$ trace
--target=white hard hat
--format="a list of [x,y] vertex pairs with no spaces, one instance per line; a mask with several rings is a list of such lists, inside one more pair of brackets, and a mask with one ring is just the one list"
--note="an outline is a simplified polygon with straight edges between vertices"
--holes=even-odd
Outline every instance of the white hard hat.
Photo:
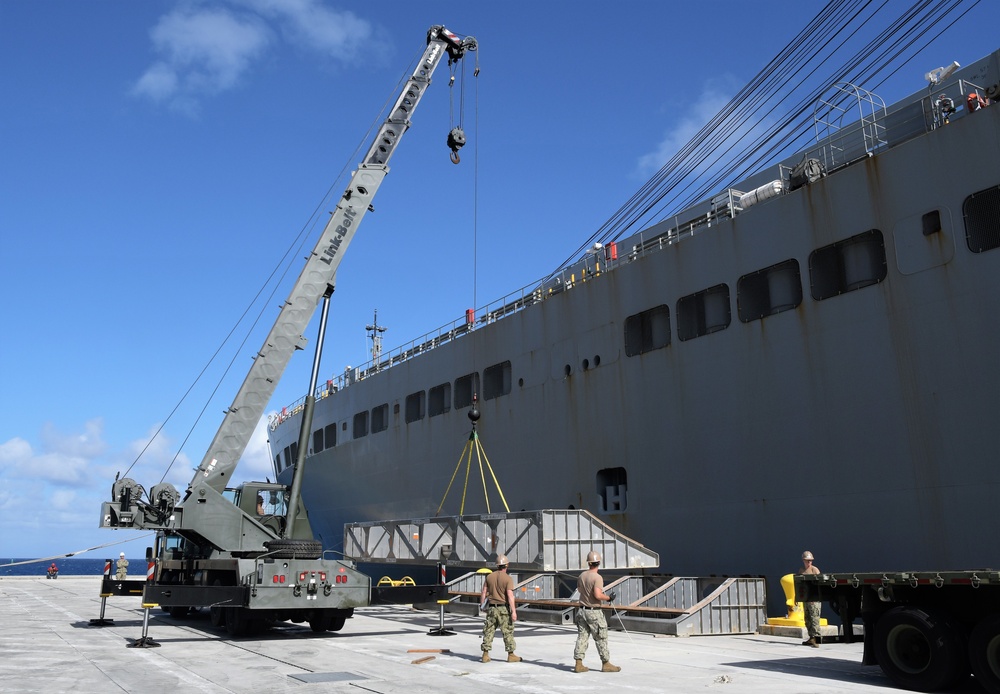
[[508,565],[508,558],[502,554],[497,555],[496,564],[499,569]]
[[125,553],[124,552],[120,552],[120,557],[124,557],[125,555]]
[[595,551],[590,551],[587,556],[587,560],[588,564],[600,563],[601,559],[601,555]]
[[802,555],[802,559],[805,560],[814,560],[813,554],[809,551],[805,551]]

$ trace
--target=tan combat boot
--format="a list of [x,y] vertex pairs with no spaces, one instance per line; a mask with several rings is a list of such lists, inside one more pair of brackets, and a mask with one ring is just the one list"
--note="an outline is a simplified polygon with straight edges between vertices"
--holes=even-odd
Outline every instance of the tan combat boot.
[[491,659],[488,652],[484,651],[482,655],[481,662],[486,663],[490,662]]
[[582,660],[577,659],[575,662],[574,672],[579,673],[588,672],[589,668],[585,667]]
[[818,648],[819,646],[815,637],[811,637],[802,643],[802,645],[811,647]]
[[620,672],[621,668],[612,664],[609,660],[608,662],[604,662],[602,668],[601,672]]
[[523,659],[512,652],[508,653],[508,654],[507,662],[512,663],[521,662]]

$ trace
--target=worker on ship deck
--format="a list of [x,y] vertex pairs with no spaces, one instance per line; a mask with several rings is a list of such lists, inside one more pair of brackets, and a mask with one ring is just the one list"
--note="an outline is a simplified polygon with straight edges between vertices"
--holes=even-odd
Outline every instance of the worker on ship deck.
[[124,552],[121,552],[116,563],[116,580],[125,580],[127,577],[127,568],[129,563],[125,556]]

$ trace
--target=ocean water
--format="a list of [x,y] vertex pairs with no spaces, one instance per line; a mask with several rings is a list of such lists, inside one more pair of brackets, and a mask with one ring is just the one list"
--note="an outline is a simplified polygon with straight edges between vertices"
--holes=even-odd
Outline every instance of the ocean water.
[[[0,558],[0,576],[45,576],[49,565],[54,563],[59,570],[59,575],[90,575],[99,576],[103,574],[106,559],[113,558],[109,556],[105,558],[70,558],[51,560],[36,560],[28,558]],[[145,559],[129,559],[130,569],[137,566],[145,567]]]

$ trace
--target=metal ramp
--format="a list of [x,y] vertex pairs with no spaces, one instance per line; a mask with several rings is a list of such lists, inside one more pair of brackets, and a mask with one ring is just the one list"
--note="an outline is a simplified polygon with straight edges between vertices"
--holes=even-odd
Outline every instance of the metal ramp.
[[594,549],[602,554],[602,568],[608,570],[649,569],[659,567],[659,555],[613,529],[586,510],[565,510],[561,509],[353,523],[345,525],[344,545],[346,557],[362,563],[386,563],[420,565],[445,564],[449,566],[492,567],[498,554],[506,554],[512,571],[554,572],[587,569],[586,554]]
[[675,577],[649,592],[650,585],[648,577],[627,576],[610,583],[604,591],[615,591],[621,604],[615,604],[616,614],[607,614],[609,629],[619,625],[627,630],[682,636],[755,633],[761,624],[766,624],[766,587],[764,577],[737,578],[715,577]]
[[[604,590],[617,592],[616,606],[605,611],[609,629],[683,636],[756,633],[760,624],[766,624],[766,590],[764,578],[637,576],[626,576],[609,583]],[[574,623],[578,600],[575,590],[576,578],[552,574],[537,574],[524,579],[513,575],[519,620],[566,625]],[[464,575],[448,583],[449,602],[445,611],[470,616],[479,615],[479,598],[487,571]]]

